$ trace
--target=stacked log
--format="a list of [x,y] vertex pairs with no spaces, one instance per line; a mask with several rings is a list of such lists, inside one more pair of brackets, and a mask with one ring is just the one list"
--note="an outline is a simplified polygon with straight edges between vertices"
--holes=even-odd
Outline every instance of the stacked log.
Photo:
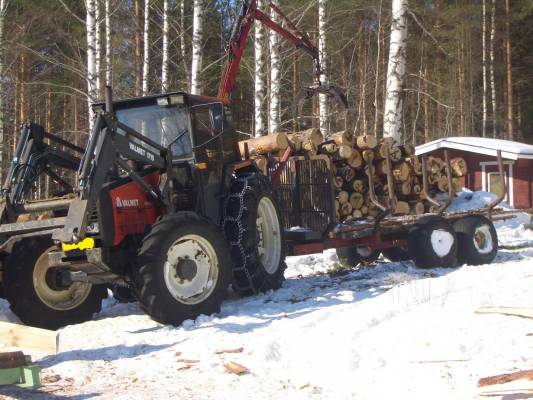
[[[309,129],[305,131],[289,133],[276,133],[240,142],[239,147],[242,157],[255,159],[258,165],[266,164],[268,156],[281,156],[290,145],[293,154],[311,156],[323,154],[329,158],[331,170],[334,176],[333,183],[336,194],[335,209],[338,222],[364,218],[375,218],[382,210],[370,200],[369,186],[369,171],[373,176],[373,187],[379,203],[392,210],[391,214],[400,215],[408,214],[419,215],[430,211],[430,205],[423,192],[422,163],[419,157],[415,155],[414,147],[409,144],[402,145],[389,138],[379,140],[370,134],[357,136],[347,130],[335,133],[324,139],[318,129]],[[429,196],[433,197],[438,193],[448,193],[448,180],[445,161],[438,157],[428,156],[426,163]],[[453,192],[459,192],[462,188],[462,178],[467,172],[467,164],[463,158],[455,158],[450,161],[452,178]],[[388,182],[387,177],[389,173],[392,179],[392,186]],[[394,192],[391,201],[390,190]]]

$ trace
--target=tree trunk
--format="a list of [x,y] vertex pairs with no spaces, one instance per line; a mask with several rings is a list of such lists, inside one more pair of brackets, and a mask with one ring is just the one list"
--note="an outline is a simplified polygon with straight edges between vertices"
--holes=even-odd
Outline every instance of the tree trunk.
[[150,32],[150,0],[145,0],[144,7],[144,28],[143,39],[144,47],[143,68],[142,87],[142,91],[143,97],[147,95],[149,91],[149,83],[150,61],[150,40],[149,36]]
[[[263,135],[265,131],[264,107],[266,82],[265,63],[264,28],[258,21],[255,25],[254,52],[255,69],[254,78],[254,117],[255,122],[254,129],[254,135],[257,136]],[[258,9],[263,10],[264,4],[264,0],[258,0]]]
[[142,88],[142,35],[142,11],[141,0],[135,0],[135,95],[140,97]]
[[105,52],[105,82],[106,86],[112,86],[112,77],[111,54],[111,34],[112,34],[111,30],[110,7],[110,0],[105,0],[105,41],[106,45]]
[[179,0],[180,24],[180,48],[182,64],[186,75],[187,86],[189,93],[191,90],[191,73],[188,61],[187,60],[187,44],[185,34],[186,31],[185,26],[185,0]]
[[[280,111],[281,75],[281,60],[279,52],[279,39],[276,32],[270,31],[269,34],[270,62],[270,95],[269,118],[269,132],[276,132],[279,130],[280,120]],[[279,19],[276,13],[271,12],[271,17],[273,21],[279,23]],[[279,6],[278,0],[273,0],[272,3]]]
[[491,19],[490,47],[490,77],[492,109],[493,116],[492,117],[492,123],[493,137],[496,138],[497,136],[497,127],[498,123],[497,112],[496,89],[495,82],[495,60],[494,45],[496,29],[496,0],[492,0]]
[[392,18],[388,68],[387,77],[387,93],[384,112],[384,118],[383,137],[392,137],[399,142],[401,142],[403,103],[403,86],[405,77],[406,65],[407,18],[408,0],[392,0]]
[[[326,31],[326,4],[327,0],[318,0],[318,40],[319,60],[321,69],[321,73],[319,78],[322,85],[328,85],[327,64],[327,54]],[[319,127],[323,135],[329,135],[328,103],[328,96],[325,94],[319,94]]]
[[96,78],[97,74],[96,67],[96,17],[95,19],[96,11],[96,0],[85,0],[87,13],[86,18],[87,51],[87,83],[88,89],[87,93],[89,126],[91,131],[93,126],[93,114],[91,104],[96,101],[98,95],[97,91]]
[[486,45],[487,24],[486,15],[486,0],[482,0],[482,12],[483,16],[482,21],[482,64],[483,86],[483,95],[482,102],[483,106],[482,129],[482,137],[486,137],[487,129],[487,98],[488,94],[487,73],[487,54]]
[[382,38],[381,40],[382,23],[382,8],[383,0],[380,0],[379,7],[379,11],[377,33],[377,50],[375,66],[376,71],[375,74],[374,99],[374,110],[375,108],[373,131],[373,135],[377,137],[378,135],[379,111],[379,97],[380,75],[380,66],[381,46]]
[[507,139],[512,140],[514,139],[513,120],[513,88],[512,65],[512,53],[510,31],[510,0],[505,0],[505,9],[506,15],[505,26],[506,70],[507,94]]
[[102,97],[102,92],[100,75],[101,67],[101,32],[100,28],[101,24],[100,15],[100,0],[95,0],[95,69],[96,71],[95,82],[98,99]]
[[161,84],[161,92],[167,92],[169,89],[169,39],[169,0],[163,0],[163,19],[162,56]]
[[191,94],[201,94],[202,90],[201,78],[203,55],[203,29],[204,7],[204,0],[194,0],[193,21],[192,53],[191,80]]
[[3,85],[5,64],[4,66],[4,27],[6,11],[7,11],[8,0],[0,0],[0,182],[3,183],[4,162],[4,158],[6,154],[5,138],[4,133],[4,116],[3,99],[4,89]]

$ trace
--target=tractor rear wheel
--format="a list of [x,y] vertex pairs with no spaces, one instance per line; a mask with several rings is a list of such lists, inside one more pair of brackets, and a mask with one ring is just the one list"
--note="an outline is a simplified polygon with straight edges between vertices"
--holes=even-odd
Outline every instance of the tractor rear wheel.
[[220,306],[226,295],[231,275],[231,258],[227,244],[218,227],[195,214],[190,212],[181,212],[165,217],[154,225],[150,233],[144,238],[138,258],[139,266],[133,270],[133,285],[141,308],[152,318],[160,323],[178,325],[187,319],[193,319],[202,314],[209,315],[220,311]]
[[104,286],[81,282],[75,282],[67,287],[59,287],[56,283],[54,268],[49,265],[48,253],[54,250],[55,246],[50,238],[39,237],[22,240],[16,243],[11,254],[5,258],[4,263],[6,298],[9,302],[13,312],[26,324],[37,327],[55,330],[66,325],[84,322],[91,319],[93,315],[101,310],[101,302],[107,295],[107,290]]
[[225,202],[223,221],[223,228],[230,245],[231,254],[234,263],[232,287],[238,293],[242,295],[249,295],[281,287],[284,280],[284,272],[286,268],[284,234],[282,219],[274,189],[268,179],[260,174],[251,174],[237,178],[232,182],[231,191]]

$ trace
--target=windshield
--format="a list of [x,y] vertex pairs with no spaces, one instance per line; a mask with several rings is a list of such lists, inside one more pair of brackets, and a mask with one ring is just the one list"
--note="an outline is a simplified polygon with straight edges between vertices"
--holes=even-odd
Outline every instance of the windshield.
[[[192,149],[191,140],[189,132],[189,123],[187,110],[184,106],[178,107],[165,107],[157,105],[125,109],[116,111],[117,119],[121,122],[164,147],[172,143],[171,150],[174,158],[181,158],[192,157]],[[119,130],[120,134],[124,132]]]

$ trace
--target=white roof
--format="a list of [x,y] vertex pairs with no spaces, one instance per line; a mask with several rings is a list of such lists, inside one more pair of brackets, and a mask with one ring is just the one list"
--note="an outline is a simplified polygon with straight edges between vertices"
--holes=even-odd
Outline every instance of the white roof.
[[497,150],[501,150],[502,157],[509,159],[533,159],[533,145],[518,142],[499,139],[484,138],[478,137],[447,137],[430,142],[416,147],[416,154],[421,155],[442,148],[449,148],[497,157]]

